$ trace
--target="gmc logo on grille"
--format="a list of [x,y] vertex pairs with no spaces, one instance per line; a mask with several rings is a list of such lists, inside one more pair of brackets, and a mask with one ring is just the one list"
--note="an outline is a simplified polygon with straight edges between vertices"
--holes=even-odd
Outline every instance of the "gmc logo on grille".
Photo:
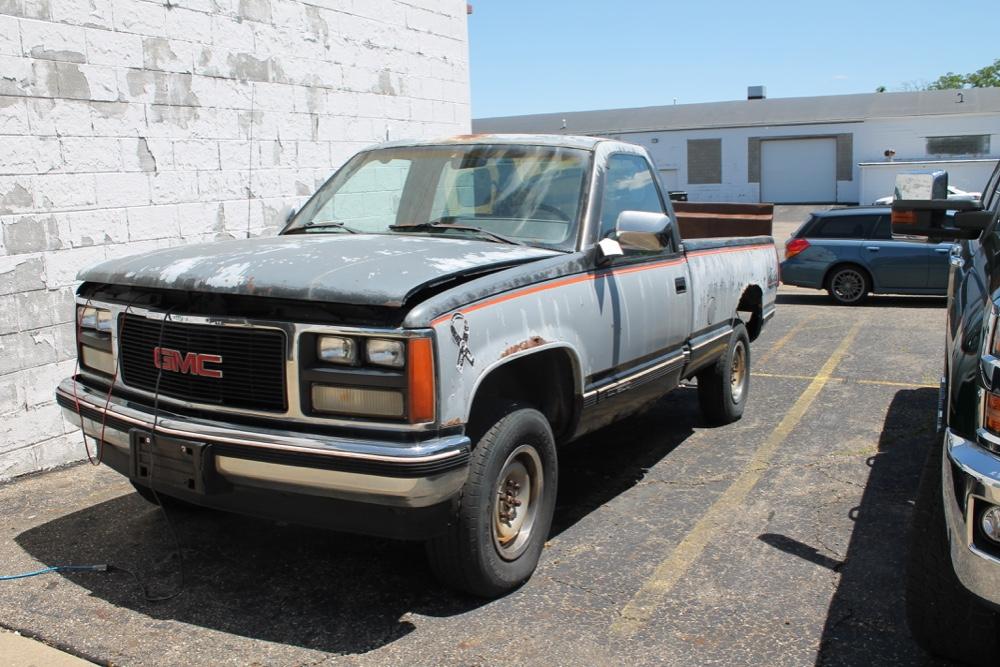
[[166,371],[212,378],[223,378],[223,370],[207,368],[205,364],[221,364],[223,360],[221,355],[202,354],[191,352],[184,354],[177,350],[159,347],[155,347],[153,351],[155,368]]

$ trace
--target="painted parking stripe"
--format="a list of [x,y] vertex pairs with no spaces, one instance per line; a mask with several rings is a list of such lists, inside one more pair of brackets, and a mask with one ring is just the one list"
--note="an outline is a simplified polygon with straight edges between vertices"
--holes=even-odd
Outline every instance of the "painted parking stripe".
[[[831,382],[897,387],[914,389],[923,388],[938,388],[938,384],[926,383],[917,383],[872,379],[856,379],[840,377],[829,377],[826,381]],[[767,373],[755,372],[752,377],[775,379],[807,380],[811,381],[815,380],[818,376],[783,374]]]
[[816,313],[812,313],[800,320],[793,326],[766,351],[759,359],[753,362],[759,367],[762,366],[779,351],[796,335],[800,332],[818,316]]
[[712,505],[692,529],[669,555],[656,568],[640,589],[620,612],[610,630],[612,634],[628,637],[632,635],[649,621],[662,601],[695,562],[709,543],[716,539],[718,532],[729,522],[730,514],[739,507],[767,470],[778,449],[801,420],[815,400],[854,341],[862,325],[862,320],[857,320],[820,370],[762,445],[757,449],[748,465],[740,475]]

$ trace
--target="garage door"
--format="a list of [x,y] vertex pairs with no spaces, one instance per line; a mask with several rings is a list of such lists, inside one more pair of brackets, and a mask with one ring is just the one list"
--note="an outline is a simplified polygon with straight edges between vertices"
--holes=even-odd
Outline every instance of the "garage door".
[[761,201],[775,203],[836,203],[836,138],[820,139],[773,140],[761,142]]

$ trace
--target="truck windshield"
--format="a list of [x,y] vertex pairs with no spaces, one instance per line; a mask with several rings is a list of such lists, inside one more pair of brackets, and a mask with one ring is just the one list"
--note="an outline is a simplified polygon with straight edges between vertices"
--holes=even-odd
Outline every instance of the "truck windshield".
[[575,248],[591,155],[588,151],[561,147],[514,145],[444,145],[376,149],[358,154],[325,183],[296,216],[284,233],[353,233],[452,235],[502,242],[510,241],[564,250]]

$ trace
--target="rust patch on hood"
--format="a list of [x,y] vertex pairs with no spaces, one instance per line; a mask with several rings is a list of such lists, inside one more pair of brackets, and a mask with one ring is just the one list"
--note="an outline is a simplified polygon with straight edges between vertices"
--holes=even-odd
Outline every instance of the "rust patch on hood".
[[526,340],[509,347],[505,350],[501,356],[501,358],[505,358],[516,353],[541,346],[548,342],[539,336],[535,335]]

